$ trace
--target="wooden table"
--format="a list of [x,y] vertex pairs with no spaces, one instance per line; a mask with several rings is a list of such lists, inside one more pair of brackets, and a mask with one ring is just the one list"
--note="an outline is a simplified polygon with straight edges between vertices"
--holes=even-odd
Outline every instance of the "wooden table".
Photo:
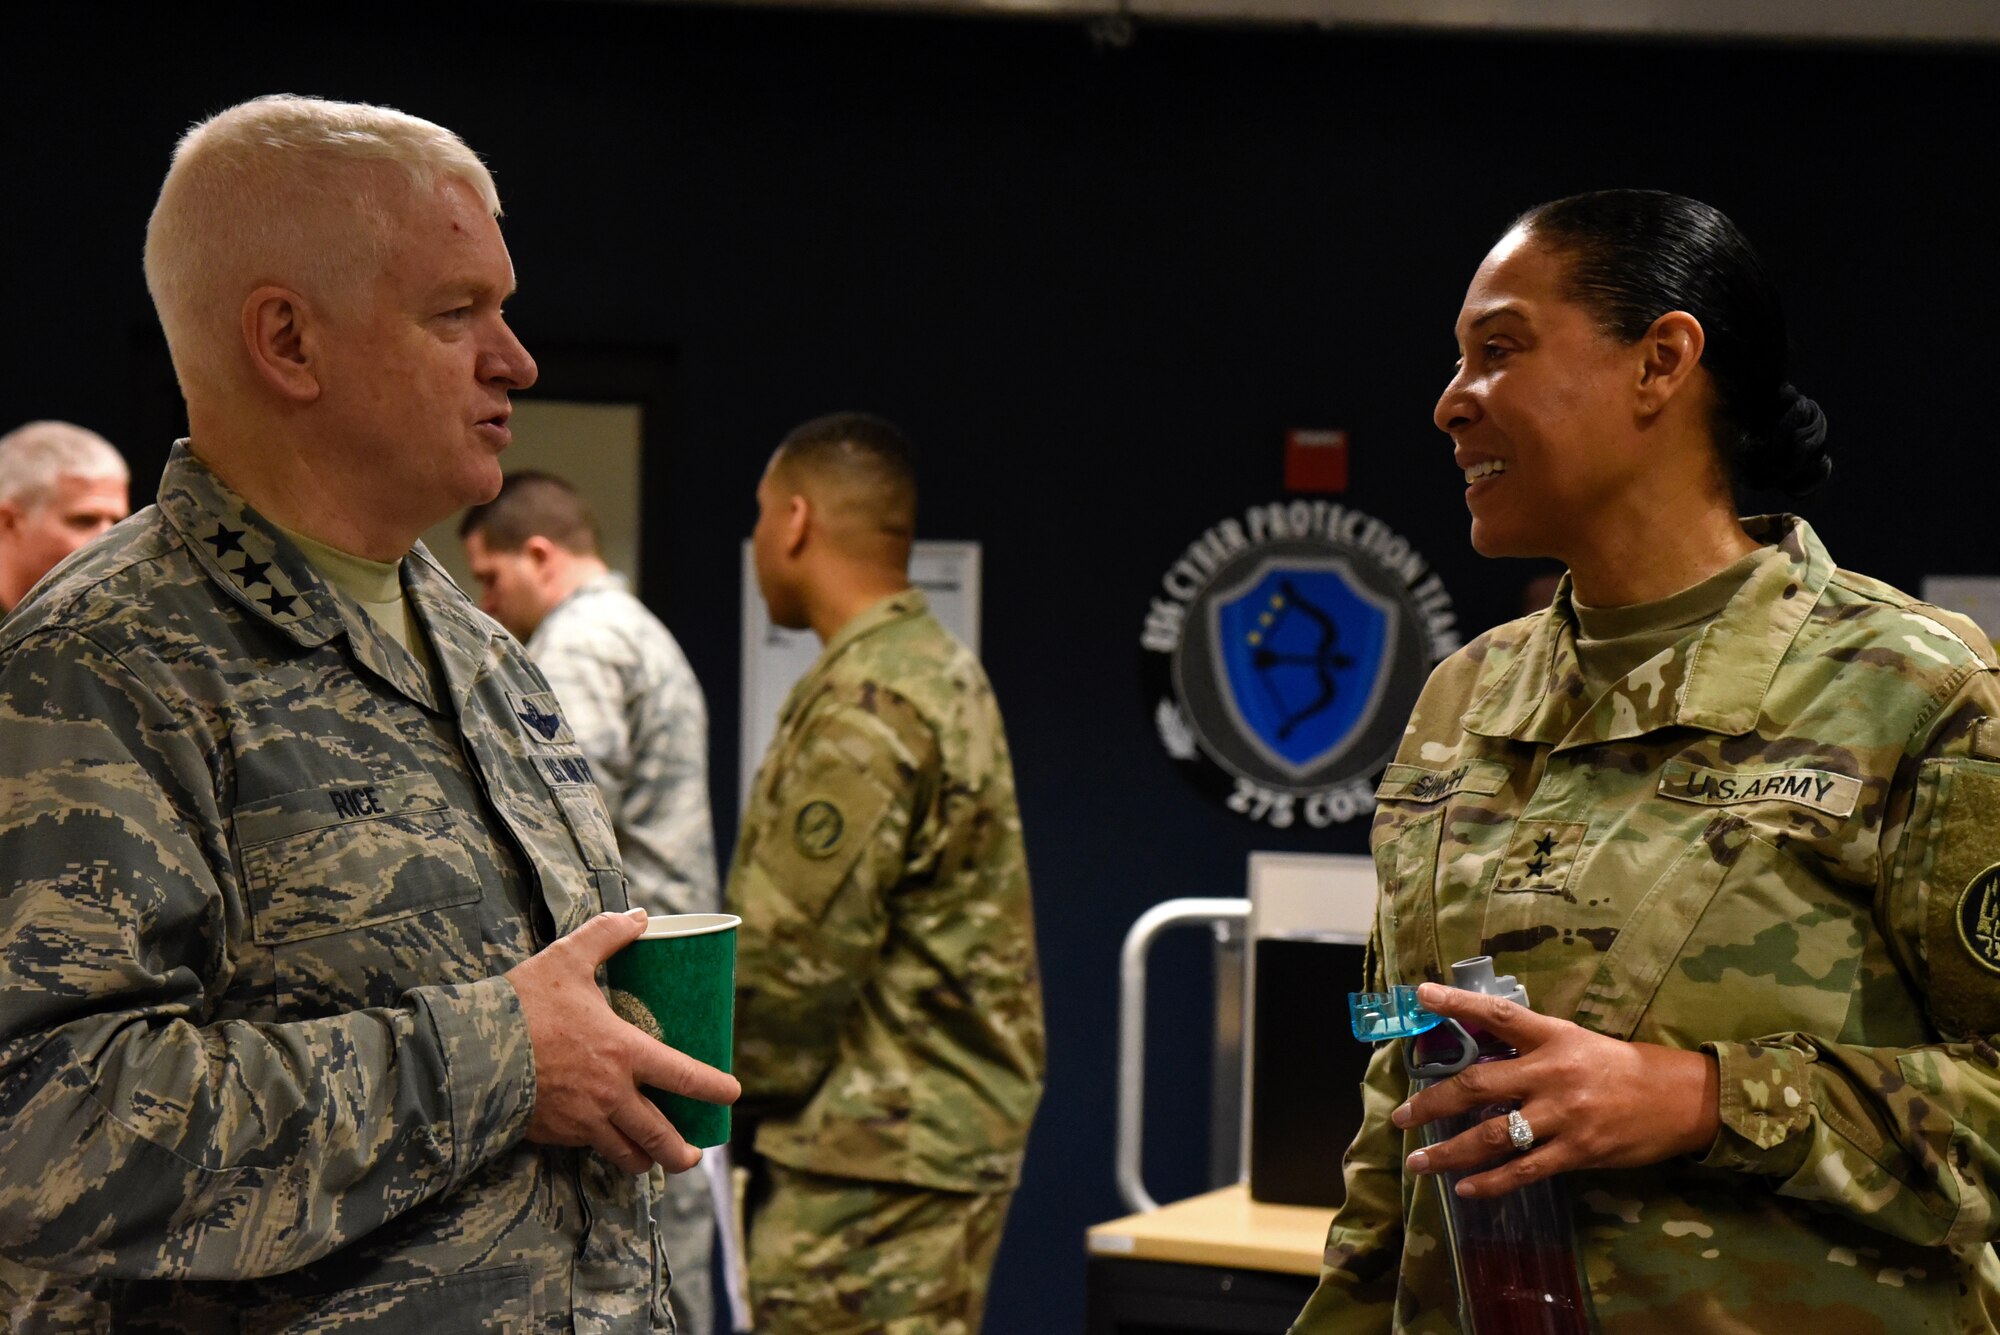
[[1313,1290],[1333,1210],[1252,1202],[1243,1183],[1087,1229],[1089,1335],[1119,1335],[1128,1330],[1281,1335]]

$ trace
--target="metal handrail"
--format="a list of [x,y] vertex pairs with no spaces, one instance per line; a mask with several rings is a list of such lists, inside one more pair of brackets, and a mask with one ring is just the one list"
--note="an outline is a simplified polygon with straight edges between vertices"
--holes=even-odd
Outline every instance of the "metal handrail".
[[1128,1208],[1138,1213],[1158,1209],[1158,1204],[1144,1187],[1141,1164],[1145,1054],[1146,964],[1151,947],[1158,934],[1173,926],[1246,922],[1251,912],[1249,899],[1184,898],[1165,901],[1144,912],[1128,931],[1121,952],[1121,981],[1116,1169],[1119,1191]]

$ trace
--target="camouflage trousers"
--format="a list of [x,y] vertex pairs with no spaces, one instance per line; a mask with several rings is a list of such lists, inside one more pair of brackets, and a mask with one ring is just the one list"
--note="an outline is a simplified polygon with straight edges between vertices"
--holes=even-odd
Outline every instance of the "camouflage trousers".
[[670,1175],[655,1167],[655,1212],[671,1272],[669,1301],[679,1335],[711,1335],[715,1327],[713,1288],[711,1270],[716,1224],[710,1177],[699,1167],[683,1173]]
[[1011,1193],[981,1194],[936,1191],[902,1184],[861,1181],[799,1172],[765,1161],[768,1193],[749,1223],[747,1266],[756,1335],[977,1335]]

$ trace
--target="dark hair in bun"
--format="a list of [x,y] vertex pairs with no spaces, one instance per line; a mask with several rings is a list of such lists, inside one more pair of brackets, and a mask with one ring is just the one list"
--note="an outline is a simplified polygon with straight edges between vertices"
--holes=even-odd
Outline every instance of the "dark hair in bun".
[[1680,309],[1698,319],[1707,337],[1702,359],[1716,390],[1714,440],[1727,477],[1737,492],[1748,488],[1804,495],[1825,481],[1833,468],[1825,448],[1826,420],[1818,404],[1798,392],[1787,380],[1788,339],[1781,300],[1760,259],[1732,222],[1711,205],[1662,191],[1614,190],[1581,194],[1531,208],[1515,223],[1568,258],[1568,296],[1596,314],[1606,332],[1628,343],[1639,339],[1661,315]]

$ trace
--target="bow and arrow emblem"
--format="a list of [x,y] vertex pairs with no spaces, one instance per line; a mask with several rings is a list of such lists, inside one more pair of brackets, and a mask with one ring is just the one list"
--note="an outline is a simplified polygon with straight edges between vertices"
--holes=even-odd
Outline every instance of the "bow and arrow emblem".
[[[1333,673],[1352,666],[1355,660],[1338,649],[1339,628],[1333,617],[1302,594],[1290,578],[1284,578],[1270,600],[1270,608],[1259,616],[1259,629],[1249,632],[1252,669],[1278,718],[1278,741],[1286,741],[1299,726],[1329,707],[1336,699],[1338,686]],[[1311,671],[1319,693],[1300,708],[1290,710],[1274,679],[1278,670],[1287,668],[1305,668]],[[1311,625],[1317,637],[1305,652],[1285,652],[1274,645],[1280,630],[1295,615]]]

